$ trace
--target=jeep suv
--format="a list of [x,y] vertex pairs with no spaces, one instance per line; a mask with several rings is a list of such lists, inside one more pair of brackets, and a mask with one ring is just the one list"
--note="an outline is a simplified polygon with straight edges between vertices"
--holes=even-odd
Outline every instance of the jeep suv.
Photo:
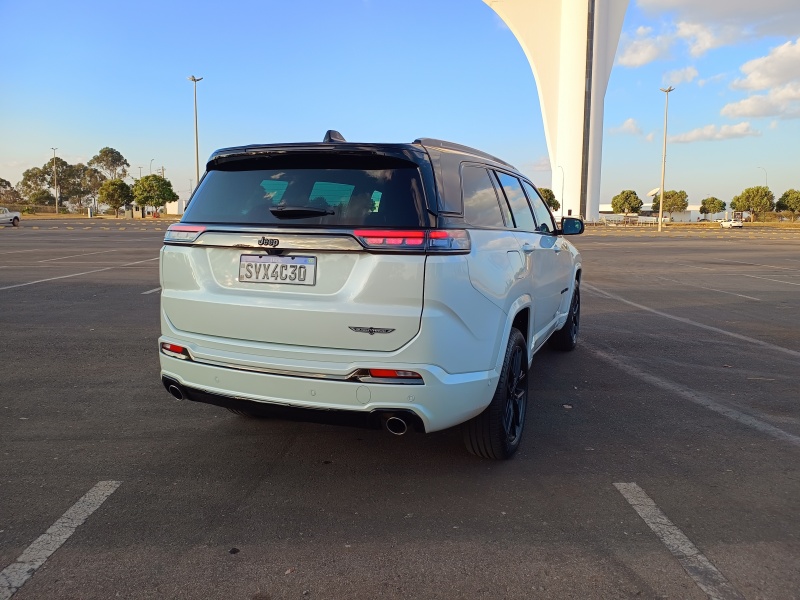
[[533,355],[548,341],[558,349],[570,350],[576,346],[580,313],[581,255],[563,236],[583,232],[583,221],[567,216],[557,225],[535,186],[508,163],[472,148],[433,139],[418,139],[409,144],[347,143],[337,132],[329,131],[323,142],[232,147],[215,151],[180,223],[169,227],[160,256],[161,304],[160,358],[162,383],[174,397],[222,406],[238,414],[382,427],[399,436],[409,428],[428,433],[461,424],[468,451],[485,458],[506,459],[518,449],[525,422],[528,394],[528,373]]

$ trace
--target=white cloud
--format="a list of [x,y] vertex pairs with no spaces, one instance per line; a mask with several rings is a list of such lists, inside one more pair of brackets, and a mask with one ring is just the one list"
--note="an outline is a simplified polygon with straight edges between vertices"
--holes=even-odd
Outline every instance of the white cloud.
[[685,21],[713,27],[723,26],[727,28],[737,28],[740,36],[749,34],[758,35],[781,35],[794,36],[800,28],[800,4],[795,0],[724,0],[637,0],[639,7],[652,14],[667,12],[675,13],[677,21]]
[[645,140],[648,142],[652,142],[654,139],[655,134],[652,131],[645,136]]
[[664,83],[668,85],[676,85],[693,81],[698,76],[698,72],[696,68],[690,66],[685,68],[668,72],[664,77]]
[[532,162],[522,163],[521,170],[524,172],[547,172],[551,171],[551,167],[550,162],[548,156],[543,156]]
[[689,143],[699,141],[719,141],[736,138],[755,136],[761,136],[760,132],[751,128],[749,122],[741,122],[735,125],[724,125],[718,128],[717,126],[712,124],[681,134],[669,137],[669,142],[680,143]]
[[731,118],[750,118],[775,117],[787,119],[800,117],[800,81],[772,89],[766,94],[752,95],[742,100],[725,105],[721,111],[722,115]]
[[694,23],[682,21],[677,24],[677,37],[683,39],[689,44],[690,50],[690,54],[695,57],[700,56],[709,50],[722,44],[721,40],[716,37],[711,28],[698,23]]
[[703,87],[710,83],[715,83],[724,79],[726,74],[721,73],[711,77],[703,79],[698,80],[698,86]]
[[739,70],[745,75],[745,79],[736,79],[731,86],[738,89],[753,90],[763,90],[794,81],[800,81],[800,37],[794,42],[790,41],[771,50],[769,55],[751,60],[744,64]]
[[609,129],[609,133],[616,134],[627,134],[640,135],[643,133],[640,127],[634,118],[627,118],[620,126]]
[[636,35],[639,37],[645,37],[649,35],[653,31],[652,27],[643,26],[639,26],[636,31]]
[[618,55],[617,63],[620,65],[633,68],[643,66],[660,58],[667,55],[672,40],[667,36],[663,36],[647,37],[633,40],[627,39],[623,35],[623,40],[621,46],[621,50]]

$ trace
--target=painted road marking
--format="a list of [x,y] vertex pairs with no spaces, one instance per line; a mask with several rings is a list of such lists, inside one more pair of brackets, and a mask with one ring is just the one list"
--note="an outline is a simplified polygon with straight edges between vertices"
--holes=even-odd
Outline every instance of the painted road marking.
[[761,301],[760,299],[740,294],[707,287],[701,286],[680,281],[660,276],[656,279],[658,279],[675,283],[682,285],[693,287],[710,291],[714,291],[719,293],[728,294],[751,300],[757,301]]
[[104,253],[114,252],[118,250],[108,250],[104,251],[100,251],[68,256],[56,258],[47,259],[36,261],[41,263],[48,262],[62,260],[69,258],[77,257],[82,256],[92,255]]
[[634,376],[647,383],[665,390],[693,403],[699,405],[772,437],[791,444],[800,448],[800,436],[792,434],[754,417],[722,404],[699,392],[632,367],[627,361],[623,361],[612,355],[590,344],[583,343],[583,347],[598,357],[624,372]]
[[29,252],[34,252],[40,250],[38,249],[34,249],[30,250],[21,250],[4,252],[0,252],[0,254],[11,254]]
[[800,283],[796,283],[773,279],[759,276],[743,274],[738,274],[747,277],[761,279],[776,282],[783,283],[789,285],[793,285],[797,286],[800,285]]
[[143,295],[154,293],[160,291],[161,289],[162,288],[158,287],[144,292],[142,292],[142,296]]
[[796,271],[798,270],[797,268],[787,267],[782,267],[778,266],[761,264],[757,263],[753,263],[728,259],[718,258],[714,260],[718,260],[726,262],[730,262],[752,266],[759,266],[776,269]]
[[118,481],[101,481],[91,489],[71,507],[42,535],[38,538],[18,557],[16,561],[5,568],[0,574],[0,600],[9,600],[46,561],[75,531],[93,512],[97,510],[122,483]]
[[68,278],[105,271],[115,268],[124,267],[157,260],[160,257],[155,257],[153,258],[120,265],[117,267],[109,267],[68,275],[61,276],[24,283],[11,285],[10,286],[0,287],[0,291],[15,288],[51,281]]
[[622,297],[612,294],[601,289],[586,283],[582,283],[582,287],[595,292],[607,298],[616,300],[654,314],[689,325],[725,335],[796,357],[800,358],[800,352],[753,338],[701,323],[686,318],[673,315],[633,302]]
[[614,483],[614,485],[631,506],[675,557],[687,573],[702,590],[713,600],[744,600],[744,597],[700,551],[682,531],[670,521],[649,496],[635,483]]

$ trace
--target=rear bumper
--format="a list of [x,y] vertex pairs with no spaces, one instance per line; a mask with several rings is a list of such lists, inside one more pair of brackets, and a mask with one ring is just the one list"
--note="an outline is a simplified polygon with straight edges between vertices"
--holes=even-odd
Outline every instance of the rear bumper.
[[466,373],[452,375],[435,366],[414,364],[410,365],[396,364],[391,368],[412,370],[422,374],[424,385],[371,384],[349,381],[338,381],[246,371],[231,367],[217,366],[179,359],[160,353],[162,381],[177,384],[187,398],[191,400],[294,419],[372,426],[386,413],[401,411],[415,417],[408,419],[416,428],[429,432],[445,429],[468,420],[483,411],[490,402],[497,384],[497,375],[494,371]]

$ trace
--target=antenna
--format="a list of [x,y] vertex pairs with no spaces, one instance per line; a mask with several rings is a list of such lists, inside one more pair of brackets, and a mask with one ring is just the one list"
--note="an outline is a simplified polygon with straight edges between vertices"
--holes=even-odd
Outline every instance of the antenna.
[[342,143],[346,142],[346,141],[342,134],[335,130],[328,130],[325,135],[324,140],[323,138],[323,143],[342,142]]

